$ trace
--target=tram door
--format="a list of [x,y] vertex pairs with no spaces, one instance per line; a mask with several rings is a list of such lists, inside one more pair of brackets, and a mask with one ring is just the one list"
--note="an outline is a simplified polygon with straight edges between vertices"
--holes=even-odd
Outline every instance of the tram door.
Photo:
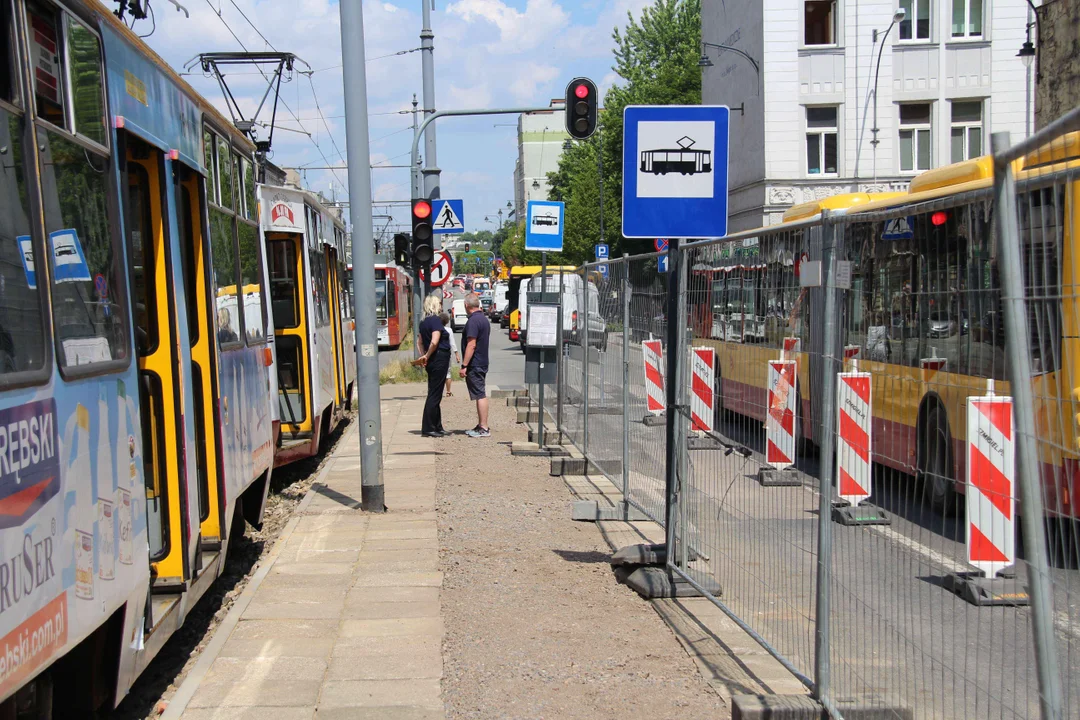
[[191,356],[192,411],[194,420],[200,529],[203,547],[209,549],[220,547],[225,522],[220,492],[221,478],[219,424],[216,419],[214,399],[217,395],[217,376],[209,306],[209,264],[203,227],[202,184],[197,173],[179,163],[174,163],[175,204],[180,235],[179,242],[183,273]]
[[342,317],[340,299],[339,268],[336,249],[324,244],[328,276],[327,281],[329,296],[333,338],[333,357],[336,384],[335,401],[335,409],[344,406],[345,394],[345,376],[343,338],[341,323]]
[[191,573],[185,554],[187,524],[183,521],[187,511],[186,480],[181,483],[182,453],[181,387],[176,358],[177,348],[175,326],[169,300],[174,294],[169,275],[170,260],[164,220],[164,158],[161,152],[131,135],[125,135],[127,191],[124,197],[136,347],[139,372],[139,394],[142,429],[144,475],[146,486],[148,534],[155,591],[182,590]]

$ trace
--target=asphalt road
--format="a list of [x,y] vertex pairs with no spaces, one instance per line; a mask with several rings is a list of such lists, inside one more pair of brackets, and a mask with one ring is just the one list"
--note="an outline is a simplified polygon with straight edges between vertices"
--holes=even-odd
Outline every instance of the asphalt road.
[[[914,707],[916,717],[1033,717],[1040,713],[1029,608],[974,607],[942,586],[950,573],[966,572],[963,515],[946,518],[928,508],[910,475],[877,471],[872,501],[887,510],[892,521],[888,526],[846,527],[831,522],[833,542],[832,617],[832,681],[835,694],[880,705]],[[690,565],[721,582],[724,602],[807,675],[814,667],[815,596],[818,543],[818,458],[815,453],[798,458],[800,486],[765,488],[755,478],[763,463],[761,422],[733,415],[717,429],[728,441],[752,450],[750,458],[715,450],[690,451],[690,487],[685,495],[691,547],[702,556]],[[622,346],[614,333],[605,354],[589,349],[588,453],[619,482],[622,451]],[[1080,641],[1080,586],[1074,529],[1051,526],[1058,541],[1052,553],[1056,566],[1052,570],[1058,655],[1067,695],[1067,716],[1080,717]],[[648,427],[640,422],[646,411],[641,347],[631,343],[628,354],[631,497],[657,517],[663,511],[664,426]],[[564,362],[563,425],[580,448],[584,439],[582,349],[571,346]],[[1016,570],[1024,579],[1024,562]]]

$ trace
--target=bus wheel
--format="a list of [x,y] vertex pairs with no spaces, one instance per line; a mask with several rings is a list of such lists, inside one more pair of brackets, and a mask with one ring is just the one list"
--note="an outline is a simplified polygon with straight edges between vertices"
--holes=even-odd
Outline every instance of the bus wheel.
[[919,462],[917,482],[921,485],[924,497],[932,509],[942,514],[952,514],[956,508],[956,495],[951,458],[951,438],[946,414],[942,408],[936,406],[928,414],[918,432],[920,447],[918,451]]

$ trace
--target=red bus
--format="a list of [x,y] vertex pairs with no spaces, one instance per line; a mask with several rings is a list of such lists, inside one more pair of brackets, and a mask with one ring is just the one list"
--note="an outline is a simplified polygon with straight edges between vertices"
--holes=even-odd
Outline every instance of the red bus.
[[411,281],[407,273],[401,268],[395,265],[376,264],[374,268],[376,284],[376,311],[378,322],[378,344],[380,348],[395,348],[399,346],[410,331],[411,325],[412,300]]

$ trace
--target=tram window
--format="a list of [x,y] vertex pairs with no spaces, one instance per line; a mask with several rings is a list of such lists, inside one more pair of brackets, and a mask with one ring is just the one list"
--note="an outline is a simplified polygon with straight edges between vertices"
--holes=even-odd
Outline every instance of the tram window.
[[267,251],[270,295],[275,329],[296,328],[299,315],[296,270],[296,244],[290,240],[273,240],[268,243],[268,253]]
[[338,262],[339,293],[342,307],[342,317],[347,319],[352,317],[352,302],[346,267],[343,262]]
[[60,13],[54,6],[33,0],[27,0],[27,11],[30,60],[34,68],[34,91],[37,116],[59,127],[66,127],[64,101],[65,93],[60,53],[61,26],[59,21]]
[[0,223],[0,375],[38,370],[45,366],[46,349],[42,308],[35,269],[40,252],[35,256],[31,235],[28,204],[29,190],[26,182],[22,118],[0,107],[0,144],[8,150],[0,155]]
[[[198,277],[195,265],[195,239],[192,219],[194,210],[190,190],[185,186],[180,186],[180,206],[178,210],[178,219],[181,254],[185,279],[185,286],[188,290],[189,295],[186,302],[189,334],[191,343],[195,344],[199,338],[201,329],[199,319],[198,302],[197,297],[189,293],[197,292],[198,282]],[[181,182],[195,174],[185,167],[181,166]]]
[[128,206],[129,250],[131,254],[133,314],[135,329],[136,348],[140,355],[146,356],[157,346],[156,299],[154,249],[154,237],[151,215],[150,181],[146,169],[138,163],[128,162]]
[[395,317],[397,314],[397,286],[393,280],[388,280],[387,283],[386,295],[387,301],[387,312],[389,317]]
[[241,160],[241,165],[243,173],[244,195],[245,200],[244,217],[250,220],[257,220],[257,211],[256,186],[254,178],[254,169],[252,163],[245,158]]
[[125,293],[116,250],[108,198],[109,187],[108,158],[52,131],[39,131],[43,205],[52,269],[53,317],[58,343],[58,362],[62,368],[127,359],[126,309],[123,303]]
[[246,338],[249,344],[261,342],[265,339],[264,305],[262,295],[260,260],[257,227],[240,220],[238,224],[239,254],[244,312],[244,326]]
[[316,327],[324,327],[329,324],[329,308],[327,292],[327,269],[325,255],[320,251],[313,249],[309,251],[309,260],[312,276],[312,299],[314,306]]
[[215,136],[208,131],[204,131],[204,163],[207,174],[207,196],[211,202],[218,203],[218,188],[216,166],[214,158],[215,140]]
[[217,171],[220,194],[219,205],[233,210],[233,185],[234,171],[232,165],[232,158],[227,141],[219,137],[217,141]]
[[101,145],[107,145],[103,84],[103,72],[99,40],[91,31],[73,18],[68,16],[67,30],[68,52],[72,93],[72,105],[75,131]]
[[0,99],[15,103],[18,98],[17,88],[18,84],[17,80],[19,71],[14,50],[14,25],[10,0],[0,3],[0,40],[3,44],[0,54]]
[[236,344],[240,339],[240,329],[237,284],[237,268],[232,216],[212,206],[209,211],[215,289],[215,307],[216,329],[219,345],[223,347]]

